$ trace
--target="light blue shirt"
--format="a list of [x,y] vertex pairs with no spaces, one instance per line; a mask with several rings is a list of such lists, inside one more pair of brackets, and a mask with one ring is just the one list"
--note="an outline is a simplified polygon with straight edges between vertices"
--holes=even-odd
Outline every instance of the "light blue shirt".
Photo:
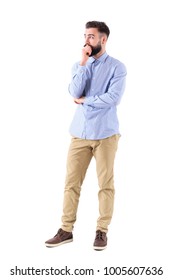
[[119,104],[125,88],[126,68],[122,62],[110,56],[106,52],[97,59],[90,57],[85,66],[80,66],[78,61],[72,68],[72,79],[69,88],[69,93],[75,98],[79,98],[82,96],[86,97],[83,104],[78,105],[71,124],[69,132],[72,136],[84,139],[96,140],[106,138],[119,133],[119,124],[117,114],[117,105]]

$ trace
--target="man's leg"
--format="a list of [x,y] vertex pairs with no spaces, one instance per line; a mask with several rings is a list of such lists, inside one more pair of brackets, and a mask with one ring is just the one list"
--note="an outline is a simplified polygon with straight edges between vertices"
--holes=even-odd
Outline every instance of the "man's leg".
[[73,228],[73,225],[76,220],[76,216],[81,188],[86,172],[90,162],[93,155],[92,153],[92,149],[89,144],[90,141],[78,138],[72,138],[71,144],[69,150],[67,160],[67,171],[65,184],[64,197],[63,208],[62,223],[62,227],[61,227],[64,231],[71,232]]
[[114,200],[114,192],[115,194],[114,185],[114,162],[116,151],[118,146],[118,142],[120,135],[114,135],[110,137],[99,141],[99,145],[97,145],[93,152],[96,160],[96,164],[98,180],[99,184],[99,191],[98,195],[99,201],[99,210],[100,216],[97,221],[97,230],[99,230],[106,233],[108,230],[108,226],[110,223],[113,214]]

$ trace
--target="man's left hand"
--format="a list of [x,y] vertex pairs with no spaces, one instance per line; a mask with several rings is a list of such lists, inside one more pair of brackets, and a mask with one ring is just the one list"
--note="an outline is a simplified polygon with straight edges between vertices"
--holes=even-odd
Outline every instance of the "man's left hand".
[[80,104],[84,103],[84,101],[85,97],[81,97],[79,98],[75,98],[74,101],[76,104]]

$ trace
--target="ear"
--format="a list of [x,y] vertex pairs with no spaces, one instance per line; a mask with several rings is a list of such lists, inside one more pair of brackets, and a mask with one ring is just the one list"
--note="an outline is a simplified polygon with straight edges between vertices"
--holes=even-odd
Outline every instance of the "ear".
[[102,37],[101,43],[104,44],[107,42],[107,37],[108,36],[104,35]]

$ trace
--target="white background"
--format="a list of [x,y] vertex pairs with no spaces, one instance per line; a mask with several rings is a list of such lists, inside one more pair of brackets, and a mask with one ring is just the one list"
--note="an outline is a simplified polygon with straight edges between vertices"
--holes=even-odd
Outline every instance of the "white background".
[[[0,2],[0,132],[0,159],[1,163],[0,176],[1,254],[1,273],[4,279],[13,279],[9,271],[16,265],[20,268],[34,267],[39,268],[62,268],[66,265],[71,268],[92,268],[101,271],[94,276],[78,276],[79,279],[104,279],[103,270],[105,266],[129,266],[163,267],[164,276],[136,276],[135,279],[171,279],[173,274],[171,270],[172,256],[172,211],[172,189],[173,185],[172,172],[173,161],[172,100],[173,87],[172,83],[173,45],[171,41],[173,22],[172,18],[171,1],[142,1],[136,0],[106,1],[90,0],[86,1],[17,0]],[[108,248],[102,252],[94,251],[92,247],[95,235],[96,220],[98,216],[97,183],[94,159],[91,163],[82,190],[77,220],[74,230],[74,242],[51,250],[44,246],[44,242],[55,234],[61,224],[62,205],[65,173],[66,157],[70,140],[68,129],[76,107],[67,90],[71,75],[71,67],[80,57],[85,24],[89,20],[105,21],[110,28],[111,32],[107,45],[107,53],[125,63],[128,72],[126,90],[118,110],[121,134],[115,167],[115,178],[116,188],[115,211],[108,235]],[[38,276],[38,279],[58,279],[57,277]],[[134,279],[133,276],[120,276],[116,279]],[[59,276],[59,279],[73,279],[73,276]],[[34,279],[24,275],[21,279]],[[117,276],[105,276],[112,279]]]

